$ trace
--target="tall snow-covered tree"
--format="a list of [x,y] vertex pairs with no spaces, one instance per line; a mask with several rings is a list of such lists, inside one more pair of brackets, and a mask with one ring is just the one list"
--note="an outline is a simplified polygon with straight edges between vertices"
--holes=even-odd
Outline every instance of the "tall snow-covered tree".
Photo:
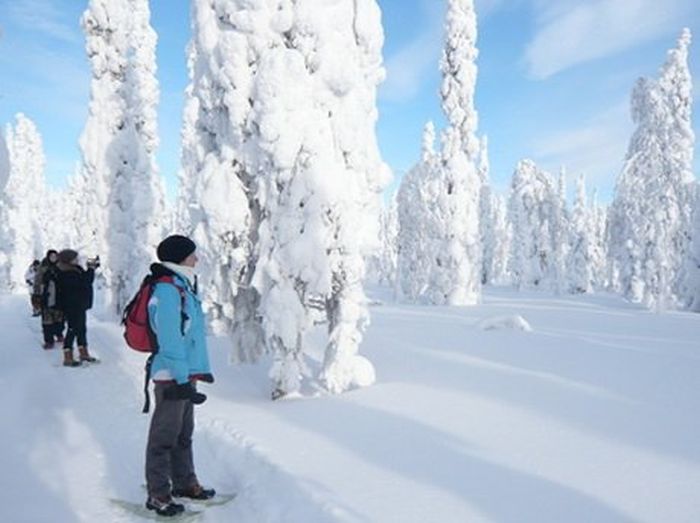
[[552,175],[538,168],[534,162],[526,159],[519,162],[512,179],[508,207],[509,219],[512,225],[512,242],[509,263],[509,270],[514,284],[518,287],[556,288],[556,273],[554,263],[554,238],[552,231],[556,229],[555,210],[558,195]]
[[155,59],[156,34],[149,24],[150,14],[147,0],[91,0],[81,20],[86,37],[86,48],[92,71],[88,120],[80,140],[83,162],[81,174],[87,189],[79,210],[87,229],[81,232],[78,247],[90,254],[100,254],[104,260],[103,269],[109,303],[119,312],[123,309],[145,274],[155,246],[162,236],[164,213],[164,190],[155,163],[155,150],[157,146],[156,109],[159,97]]
[[508,265],[512,239],[512,227],[508,219],[508,208],[504,197],[499,195],[492,195],[491,212],[493,227],[493,246],[490,279],[491,283],[498,285],[505,285],[511,282]]
[[197,1],[193,2],[194,33],[189,60],[191,74],[183,135],[183,168],[177,221],[191,231],[204,253],[205,295],[213,317],[223,329],[232,332],[238,359],[255,359],[263,348],[275,355],[271,375],[276,396],[298,391],[310,349],[310,333],[319,321],[327,326],[325,354],[317,376],[332,393],[373,381],[372,364],[356,354],[368,316],[361,284],[364,273],[364,256],[377,247],[381,190],[389,173],[379,156],[374,130],[376,86],[383,77],[381,62],[382,33],[378,8],[374,0],[344,0],[319,6],[317,2],[280,0],[275,2]]
[[2,287],[12,290],[22,288],[26,269],[33,259],[41,257],[44,246],[44,234],[40,217],[43,213],[44,199],[46,189],[44,177],[45,160],[41,137],[34,123],[24,115],[20,113],[15,116],[15,126],[8,125],[6,132],[9,161],[9,176],[0,202],[0,246],[4,270]]
[[592,240],[592,267],[594,287],[602,289],[607,287],[609,283],[608,276],[608,246],[606,241],[607,219],[607,209],[599,204],[596,189],[594,189],[591,200],[589,217]]
[[[327,322],[327,338],[320,379],[326,389],[334,393],[373,382],[375,373],[370,362],[358,354],[358,347],[369,318],[362,286],[364,254],[377,247],[380,194],[390,175],[380,157],[374,129],[377,116],[375,90],[385,75],[381,63],[382,32],[379,8],[374,0],[344,0],[320,5],[311,1],[281,3],[291,9],[282,20],[273,12],[277,44],[263,53],[255,81],[257,103],[261,104],[254,118],[262,132],[257,146],[269,168],[256,194],[264,210],[259,237],[259,258],[253,283],[261,295],[260,309],[266,342],[273,349],[275,361],[271,374],[275,385],[275,395],[298,391],[311,325],[321,317]],[[286,79],[295,78],[292,86]]]
[[618,287],[627,298],[655,308],[663,308],[677,304],[683,300],[683,268],[689,249],[693,192],[692,158],[694,137],[690,120],[692,97],[691,79],[687,63],[690,31],[685,29],[679,39],[677,48],[671,50],[657,80],[643,78],[638,81],[632,95],[632,116],[637,127],[631,139],[623,169],[616,185],[615,196],[610,212],[609,245]]
[[496,196],[491,189],[489,182],[489,176],[488,143],[487,138],[485,135],[481,140],[479,151],[478,171],[480,183],[479,210],[479,220],[480,240],[482,248],[481,284],[486,284],[492,282],[494,275],[494,253],[498,239],[496,235],[495,226],[495,201]]
[[[258,315],[259,293],[252,283],[257,257],[258,228],[262,213],[256,194],[259,179],[268,167],[256,147],[262,131],[255,120],[256,103],[255,76],[261,65],[261,54],[274,41],[274,34],[265,25],[270,19],[271,13],[263,2],[252,2],[247,7],[230,0],[214,2],[195,0],[191,3],[192,37],[188,47],[188,65],[190,81],[186,91],[182,140],[182,162],[176,221],[178,230],[195,238],[200,256],[200,286],[206,309],[215,331],[232,335],[235,361],[256,361],[266,348]],[[290,7],[280,4],[279,17],[290,16]]]
[[553,203],[553,211],[551,228],[553,245],[552,264],[553,287],[558,293],[565,292],[568,286],[567,258],[569,254],[570,242],[570,220],[566,200],[566,169],[562,166],[559,175],[557,189],[557,193]]
[[700,184],[694,183],[694,206],[691,229],[692,239],[687,257],[685,263],[684,272],[685,282],[684,280],[686,302],[689,309],[695,312],[700,312]]
[[379,250],[372,253],[367,262],[367,279],[377,284],[391,287],[395,287],[397,279],[398,231],[398,211],[397,196],[395,193],[382,210],[380,218],[380,243]]
[[4,188],[9,177],[9,172],[10,168],[9,161],[9,155],[4,137],[2,132],[0,132],[0,190],[4,190]]
[[434,204],[435,227],[438,243],[435,253],[429,294],[432,302],[456,305],[474,304],[478,301],[481,291],[481,243],[479,235],[479,205],[481,184],[477,165],[479,150],[479,141],[476,135],[478,118],[474,105],[474,99],[477,71],[476,60],[478,53],[476,46],[477,32],[477,23],[473,0],[449,0],[446,17],[446,38],[440,67],[442,74],[441,105],[448,124],[442,135],[441,167],[439,171],[441,186]]
[[440,184],[440,160],[434,149],[435,129],[432,122],[428,122],[424,128],[421,160],[402,179],[397,195],[397,210],[399,227],[398,234],[398,287],[401,297],[412,302],[428,300],[425,294],[431,288],[432,269],[435,253],[436,243],[438,236],[434,230],[435,224],[432,209]]
[[593,264],[594,260],[594,241],[591,229],[592,222],[587,205],[585,178],[582,174],[577,180],[576,189],[576,194],[571,215],[569,249],[567,260],[568,288],[571,293],[587,293],[592,292],[594,284]]

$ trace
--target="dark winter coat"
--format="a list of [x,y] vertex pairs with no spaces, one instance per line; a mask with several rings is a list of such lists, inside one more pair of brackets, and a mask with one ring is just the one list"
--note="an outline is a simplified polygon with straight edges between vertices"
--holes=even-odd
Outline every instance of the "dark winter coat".
[[93,293],[94,269],[91,268],[86,270],[77,265],[66,264],[59,262],[57,265],[59,270],[57,281],[57,307],[64,312],[75,311],[84,311],[90,309],[93,303]]
[[37,295],[41,297],[41,306],[46,309],[51,309],[55,307],[57,298],[56,294],[57,290],[56,287],[59,271],[55,263],[51,263],[46,257],[41,263],[35,275],[34,282],[33,294]]

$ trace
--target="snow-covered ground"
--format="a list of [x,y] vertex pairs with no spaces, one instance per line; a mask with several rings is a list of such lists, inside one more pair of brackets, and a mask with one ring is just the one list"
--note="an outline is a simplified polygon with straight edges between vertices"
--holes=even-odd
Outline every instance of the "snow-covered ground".
[[[425,307],[385,304],[372,306],[373,321],[361,350],[376,364],[378,384],[342,395],[270,402],[265,366],[229,366],[225,339],[211,339],[211,351],[217,382],[204,388],[210,400],[196,410],[195,457],[201,481],[222,491],[239,493],[229,505],[207,508],[200,521],[211,522],[537,522],[698,522],[700,513],[700,316],[688,313],[652,314],[611,296],[561,297],[488,289],[481,305],[470,308]],[[2,295],[0,299],[0,330],[3,334],[0,388],[4,395],[0,453],[4,479],[0,493],[0,522],[139,521],[110,502],[110,497],[142,502],[144,445],[149,416],[141,414],[144,357],[124,347],[118,325],[89,318],[89,339],[102,364],[70,370],[60,366],[60,352],[40,350],[39,321],[30,317],[27,297]]]

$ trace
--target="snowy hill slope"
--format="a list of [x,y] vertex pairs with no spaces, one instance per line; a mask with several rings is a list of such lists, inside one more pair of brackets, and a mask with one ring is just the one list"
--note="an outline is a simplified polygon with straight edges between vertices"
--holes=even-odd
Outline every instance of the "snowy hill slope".
[[[564,298],[489,289],[481,306],[462,308],[383,305],[372,307],[373,321],[362,349],[377,367],[377,385],[339,396],[269,402],[266,367],[228,366],[226,339],[210,340],[217,383],[205,388],[210,400],[196,410],[195,458],[201,480],[223,492],[239,492],[238,498],[228,505],[207,508],[201,521],[274,522],[366,521],[371,522],[449,522],[482,521],[517,522],[691,522],[700,520],[700,407],[700,316],[686,313],[652,314],[608,296]],[[89,339],[103,363],[87,368],[61,368],[59,351],[41,351],[38,320],[30,318],[25,296],[0,296],[0,328],[4,334],[0,380],[5,396],[0,456],[7,478],[0,493],[0,521],[138,521],[109,502],[110,497],[142,502],[143,458],[148,416],[140,414],[143,356],[124,349],[118,326],[89,318]],[[532,333],[510,328],[482,330],[484,320],[520,315],[532,326]]]

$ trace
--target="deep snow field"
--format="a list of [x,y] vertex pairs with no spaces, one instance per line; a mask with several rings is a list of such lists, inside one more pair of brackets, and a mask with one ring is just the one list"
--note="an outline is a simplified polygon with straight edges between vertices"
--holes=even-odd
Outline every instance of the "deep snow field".
[[[227,340],[210,338],[210,351],[217,383],[200,387],[210,399],[196,410],[195,460],[201,482],[238,495],[230,504],[206,508],[197,522],[437,522],[589,523],[612,522],[700,522],[700,315],[680,312],[652,313],[608,295],[565,297],[487,288],[481,305],[469,308],[425,307],[391,304],[380,291],[373,293],[372,322],[360,351],[376,365],[377,384],[341,395],[270,401],[265,366],[229,366]],[[88,332],[91,348],[103,361],[98,365],[74,369],[62,368],[60,350],[42,351],[39,320],[30,316],[27,296],[0,295],[0,331],[3,337],[0,386],[3,396],[0,456],[3,472],[0,505],[0,522],[125,522],[142,520],[113,504],[111,498],[142,503],[144,449],[149,416],[141,413],[144,356],[125,348],[118,325],[89,316]]]

